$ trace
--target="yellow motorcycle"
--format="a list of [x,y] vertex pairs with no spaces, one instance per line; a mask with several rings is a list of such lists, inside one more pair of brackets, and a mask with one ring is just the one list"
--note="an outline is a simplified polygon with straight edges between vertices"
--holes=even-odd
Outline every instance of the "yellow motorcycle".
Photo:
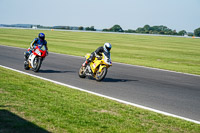
[[[85,78],[86,76],[90,76],[94,77],[97,81],[100,81],[104,79],[107,73],[107,69],[111,66],[112,66],[112,61],[111,63],[110,55],[108,55],[104,53],[103,52],[101,58],[100,56],[96,56],[94,60],[89,64],[85,66],[81,66],[80,70],[79,71],[79,77],[81,78]],[[90,54],[86,54],[86,58],[87,60],[90,56]]]

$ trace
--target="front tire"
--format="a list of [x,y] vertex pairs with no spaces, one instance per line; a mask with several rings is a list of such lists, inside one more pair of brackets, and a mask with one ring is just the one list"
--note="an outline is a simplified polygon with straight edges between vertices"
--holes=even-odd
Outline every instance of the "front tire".
[[80,70],[79,68],[79,73],[78,73],[80,78],[85,78],[86,76],[85,72],[83,71],[85,71],[85,67],[81,66]]
[[97,71],[96,76],[97,77],[95,77],[97,81],[102,81],[105,77],[107,73],[107,68],[105,66],[100,73],[99,70]]
[[33,70],[34,72],[38,72],[41,66],[42,60],[41,58],[36,57],[33,62],[34,63],[33,67],[34,66]]

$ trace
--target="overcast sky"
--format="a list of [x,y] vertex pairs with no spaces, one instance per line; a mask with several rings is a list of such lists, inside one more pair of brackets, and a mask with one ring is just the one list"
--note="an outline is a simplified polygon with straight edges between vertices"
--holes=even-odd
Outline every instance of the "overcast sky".
[[46,26],[54,26],[58,25],[73,26],[93,26],[97,29],[109,28],[118,23],[123,29],[135,29],[139,27],[142,27],[147,24],[151,26],[158,25],[164,25],[174,30],[181,31],[179,30],[193,31],[195,29],[200,27],[200,0],[0,0],[0,24],[38,24]]

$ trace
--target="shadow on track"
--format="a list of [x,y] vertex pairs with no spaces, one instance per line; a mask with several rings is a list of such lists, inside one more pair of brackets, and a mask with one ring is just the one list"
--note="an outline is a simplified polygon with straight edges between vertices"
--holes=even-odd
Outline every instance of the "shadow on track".
[[39,73],[63,73],[74,72],[76,71],[64,71],[52,70],[39,70]]
[[125,79],[121,79],[109,78],[106,78],[100,82],[128,82],[135,81],[133,82],[138,81],[140,80],[133,80]]
[[15,133],[50,133],[50,132],[36,125],[31,122],[30,122],[19,116],[9,111],[4,109],[0,109],[0,132]]
[[[101,81],[99,82],[135,82],[140,80],[136,80],[124,79],[119,79],[109,78],[105,78]],[[95,80],[96,82],[96,79],[90,76],[87,76],[89,77],[85,77],[90,80]]]

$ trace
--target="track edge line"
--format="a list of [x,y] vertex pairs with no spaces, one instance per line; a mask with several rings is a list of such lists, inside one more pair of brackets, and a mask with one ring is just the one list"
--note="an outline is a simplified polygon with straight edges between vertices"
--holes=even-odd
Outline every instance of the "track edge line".
[[200,121],[198,121],[191,119],[176,115],[162,111],[147,107],[137,104],[129,102],[115,98],[101,94],[86,90],[85,90],[81,88],[77,87],[67,84],[63,83],[53,80],[49,79],[39,76],[25,72],[12,68],[6,66],[0,65],[0,67],[2,67],[6,69],[13,70],[13,71],[21,73],[27,75],[47,81],[60,85],[68,87],[74,89],[78,90],[92,94],[112,100],[117,101],[117,102],[125,104],[134,106],[140,108],[151,111],[161,114],[168,116],[169,116],[185,120],[191,122],[198,124],[200,124]]

